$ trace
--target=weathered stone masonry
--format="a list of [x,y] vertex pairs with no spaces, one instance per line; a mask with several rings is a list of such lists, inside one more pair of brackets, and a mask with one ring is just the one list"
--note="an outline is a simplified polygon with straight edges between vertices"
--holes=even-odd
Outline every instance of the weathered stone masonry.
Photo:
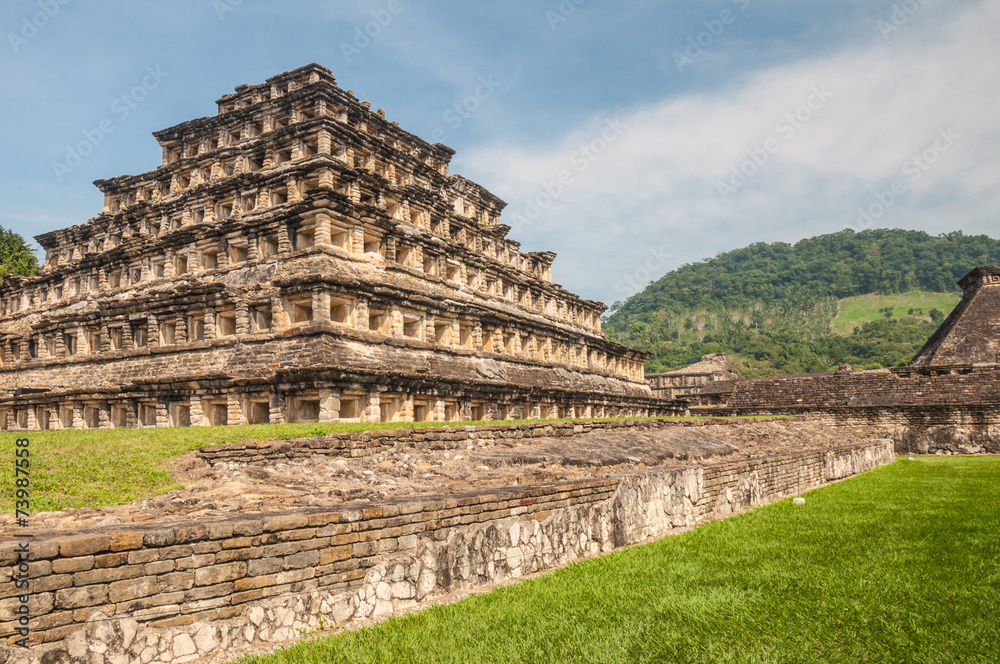
[[1000,452],[1000,266],[978,266],[959,281],[964,297],[907,367],[854,372],[846,364],[839,372],[784,376],[747,380],[726,380],[707,384],[695,393],[683,397],[694,415],[808,415],[830,418],[840,424],[874,424],[890,428],[899,452],[962,453]]
[[911,366],[944,366],[961,364],[988,365],[1000,364],[1000,266],[978,266],[958,282],[964,294],[962,300],[918,353]]
[[278,441],[259,441],[203,446],[198,451],[198,456],[210,463],[222,461],[252,464],[257,463],[270,464],[320,455],[339,457],[369,456],[387,448],[459,449],[466,446],[470,441],[536,439],[546,437],[570,439],[580,434],[621,430],[637,434],[662,428],[695,427],[715,423],[724,423],[728,420],[699,419],[695,420],[637,420],[573,421],[545,421],[510,424],[383,430],[330,434],[325,436],[301,438]]
[[552,252],[522,253],[499,218],[505,203],[472,181],[447,173],[453,149],[424,142],[339,88],[328,69],[313,64],[222,97],[217,116],[190,121],[155,134],[163,149],[163,164],[153,172],[96,182],[105,195],[104,213],[84,224],[38,236],[47,256],[40,276],[9,278],[0,287],[0,427],[17,430],[202,425],[298,421],[449,421],[524,418],[638,416],[671,412],[670,406],[655,399],[643,379],[644,354],[606,340],[600,330],[601,303],[581,299],[551,281]]
[[742,378],[737,370],[727,360],[725,354],[720,353],[704,355],[698,363],[674,371],[657,374],[647,374],[646,378],[649,383],[654,394],[666,400],[681,399],[696,394],[705,386],[715,382],[734,380],[738,380]]
[[[483,492],[466,496],[432,497],[278,515],[244,516],[221,522],[153,524],[134,529],[102,528],[75,534],[40,533],[32,543],[33,649],[0,651],[8,662],[55,662],[87,657],[89,662],[184,662],[246,644],[291,639],[299,629],[384,615],[454,591],[482,587],[634,543],[794,493],[800,471],[803,488],[811,488],[892,462],[894,458],[890,441],[874,441],[869,444],[737,462],[640,470],[604,479]],[[6,576],[0,580],[0,637],[8,639],[13,632],[12,611],[17,601],[9,573],[15,546],[0,543],[0,564]]]
[[851,371],[723,382],[708,386],[691,399],[690,413],[700,415],[804,415],[829,418],[838,424],[871,424],[893,429],[899,452],[1000,452],[1000,367],[961,365],[932,367],[916,366],[866,371]]
[[843,371],[820,374],[794,375],[716,383],[705,387],[691,399],[692,411],[701,414],[761,414],[858,413],[857,418],[862,420],[868,413],[888,423],[912,421],[914,417],[931,424],[947,424],[965,416],[967,422],[1000,423],[1000,372],[994,367],[979,367],[965,365],[946,367],[907,367],[861,371]]

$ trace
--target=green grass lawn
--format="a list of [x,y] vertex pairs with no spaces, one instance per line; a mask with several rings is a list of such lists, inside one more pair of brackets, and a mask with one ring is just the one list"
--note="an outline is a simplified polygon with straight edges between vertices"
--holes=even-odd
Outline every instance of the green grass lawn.
[[[855,327],[859,327],[870,321],[884,319],[884,314],[879,310],[892,306],[894,318],[899,319],[911,315],[919,319],[930,321],[929,311],[936,308],[945,315],[950,314],[961,298],[960,293],[938,293],[919,291],[911,291],[903,294],[883,295],[874,294],[851,297],[840,300],[837,315],[832,322],[832,331],[837,334],[848,335],[852,333]],[[909,313],[910,309],[914,309],[914,314]]]
[[[433,423],[315,423],[148,429],[72,430],[0,434],[0,486],[12,489],[0,491],[0,510],[10,513],[14,508],[14,475],[15,441],[25,436],[30,440],[31,512],[58,510],[68,507],[95,508],[149,498],[181,487],[172,478],[173,463],[178,456],[207,444],[235,443],[256,440],[279,440],[340,432],[453,425],[465,426],[490,423],[477,422]],[[519,420],[502,422],[506,424],[524,422]]]
[[809,493],[805,506],[795,506],[788,500],[650,544],[581,563],[516,585],[386,622],[375,627],[310,641],[273,655],[244,658],[243,664],[350,662],[690,662],[762,663],[785,662],[1000,663],[1000,457],[918,457]]

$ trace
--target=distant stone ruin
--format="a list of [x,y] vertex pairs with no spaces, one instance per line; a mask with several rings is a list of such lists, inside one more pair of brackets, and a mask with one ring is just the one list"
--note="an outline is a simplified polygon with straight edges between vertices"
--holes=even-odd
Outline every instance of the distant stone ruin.
[[647,379],[654,393],[661,398],[671,400],[695,394],[708,384],[720,381],[738,380],[742,378],[738,370],[729,363],[724,353],[703,355],[699,362],[675,371],[648,375]]
[[606,340],[600,330],[604,304],[579,298],[551,281],[552,252],[522,253],[499,218],[505,203],[477,184],[447,172],[453,149],[419,139],[337,86],[329,69],[312,64],[221,97],[218,115],[190,121],[153,134],[163,148],[163,163],[156,171],[95,182],[105,195],[104,212],[86,223],[36,237],[46,252],[44,267],[36,277],[7,277],[0,290],[0,428],[20,430],[315,422],[467,421],[527,418],[642,416],[672,412],[654,397],[642,374],[647,354]]
[[692,415],[800,415],[831,418],[838,424],[876,424],[893,428],[898,451],[958,453],[1000,452],[1000,266],[977,267],[960,281],[965,296],[909,366],[856,372],[846,366],[837,372],[776,376],[760,379],[717,381],[684,398]]
[[917,355],[910,366],[954,365],[958,364],[989,365],[1000,363],[1000,266],[982,266],[973,270],[958,283],[963,288],[963,298],[953,311]]

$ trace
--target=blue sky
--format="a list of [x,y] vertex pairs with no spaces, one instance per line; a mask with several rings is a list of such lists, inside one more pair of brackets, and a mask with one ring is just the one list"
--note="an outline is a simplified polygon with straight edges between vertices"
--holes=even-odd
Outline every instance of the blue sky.
[[[160,162],[160,150],[150,132],[216,112],[215,100],[232,89],[314,61],[331,68],[341,85],[424,139],[439,140],[458,150],[451,170],[477,181],[509,202],[503,218],[525,250],[557,251],[554,278],[575,293],[612,304],[673,268],[757,241],[790,241],[846,228],[895,227],[998,235],[1000,155],[1000,1],[847,0],[804,2],[748,0],[690,1],[507,0],[503,2],[391,0],[347,1],[174,0],[170,2],[54,0],[7,0],[0,8],[0,82],[3,92],[0,144],[0,224],[28,236],[84,222],[103,204],[93,180],[154,169]],[[78,160],[70,153],[82,140],[94,147]]]

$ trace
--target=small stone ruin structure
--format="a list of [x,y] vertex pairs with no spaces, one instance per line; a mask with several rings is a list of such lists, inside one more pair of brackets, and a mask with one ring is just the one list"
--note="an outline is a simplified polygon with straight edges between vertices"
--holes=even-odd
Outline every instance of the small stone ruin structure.
[[976,268],[958,282],[964,293],[962,300],[920,351],[909,366],[955,365],[959,364],[988,365],[1000,363],[1000,266],[982,266]]
[[724,353],[703,355],[699,362],[674,371],[656,374],[648,374],[647,379],[654,393],[661,398],[670,400],[695,394],[708,384],[719,381],[741,380],[742,378],[737,369],[729,363]]
[[461,421],[524,418],[644,416],[671,412],[649,389],[642,371],[648,354],[605,340],[600,328],[604,304],[579,298],[551,281],[552,252],[522,252],[499,219],[505,203],[479,185],[447,171],[453,149],[423,141],[339,87],[328,69],[312,64],[221,97],[217,116],[189,121],[154,134],[163,149],[163,164],[154,171],[95,182],[105,196],[104,211],[86,223],[36,237],[47,254],[39,276],[6,278],[0,291],[0,428],[21,430],[310,422]]

